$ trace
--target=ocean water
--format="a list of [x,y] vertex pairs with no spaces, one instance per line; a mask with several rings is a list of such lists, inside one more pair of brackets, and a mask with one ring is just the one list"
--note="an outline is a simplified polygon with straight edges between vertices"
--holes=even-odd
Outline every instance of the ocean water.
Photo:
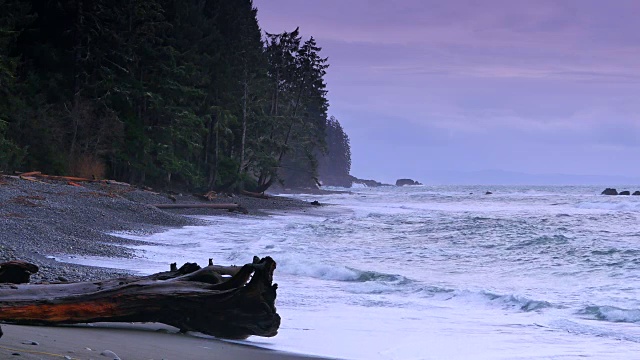
[[[218,264],[245,264],[253,255],[274,257],[278,264],[274,277],[279,286],[276,306],[283,319],[279,335],[273,338],[250,338],[245,342],[269,348],[348,359],[640,359],[640,196],[601,196],[602,187],[419,186],[415,187],[358,188],[346,193],[317,196],[295,195],[303,199],[331,205],[293,214],[273,214],[269,216],[209,217],[211,225],[176,229],[144,237],[120,234],[125,237],[147,240],[149,245],[137,247],[139,259],[66,258],[62,260],[139,270],[142,274],[166,270],[170,261],[205,263],[211,257]],[[617,189],[639,190],[640,186]]]

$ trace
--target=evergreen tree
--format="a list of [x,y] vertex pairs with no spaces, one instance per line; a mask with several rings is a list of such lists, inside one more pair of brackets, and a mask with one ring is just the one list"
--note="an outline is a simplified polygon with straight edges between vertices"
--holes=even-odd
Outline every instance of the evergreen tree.
[[340,123],[335,117],[331,116],[327,121],[326,128],[326,151],[318,154],[319,164],[318,170],[319,174],[319,178],[323,185],[332,186],[350,187],[352,182],[350,174],[351,162],[351,156],[350,141],[348,136],[344,131]]
[[20,106],[20,100],[17,93],[16,78],[17,58],[10,55],[14,50],[15,41],[20,31],[20,25],[27,20],[28,7],[23,3],[19,1],[12,1],[0,0],[0,9],[4,9],[0,16],[0,171],[6,171],[17,167],[21,164],[22,160],[25,155],[25,151],[14,142],[9,132],[9,127],[14,120]]
[[0,169],[25,168],[56,174],[107,176],[133,183],[226,191],[263,191],[277,181],[296,186],[308,186],[316,174],[317,156],[324,147],[327,110],[325,75],[328,60],[319,56],[321,50],[313,38],[303,41],[298,30],[263,37],[257,21],[257,12],[251,0],[46,0],[40,1],[0,0],[0,120]]

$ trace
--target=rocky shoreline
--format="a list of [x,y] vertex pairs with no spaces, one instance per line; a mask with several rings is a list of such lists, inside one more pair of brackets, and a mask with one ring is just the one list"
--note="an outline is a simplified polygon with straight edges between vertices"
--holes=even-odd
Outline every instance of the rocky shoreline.
[[0,261],[23,260],[39,265],[40,271],[32,277],[32,282],[86,281],[118,276],[126,274],[122,271],[57,262],[49,257],[64,254],[87,256],[128,257],[135,256],[131,250],[123,246],[138,242],[113,236],[108,232],[121,231],[151,233],[174,227],[203,224],[207,221],[183,215],[210,215],[247,216],[223,210],[205,209],[184,209],[160,210],[151,204],[190,203],[236,203],[248,210],[250,214],[263,214],[267,211],[299,210],[313,206],[306,202],[283,197],[271,196],[265,199],[246,196],[221,196],[208,200],[189,194],[162,193],[120,184],[108,184],[101,182],[84,183],[80,186],[74,186],[62,181],[30,180],[0,176]]

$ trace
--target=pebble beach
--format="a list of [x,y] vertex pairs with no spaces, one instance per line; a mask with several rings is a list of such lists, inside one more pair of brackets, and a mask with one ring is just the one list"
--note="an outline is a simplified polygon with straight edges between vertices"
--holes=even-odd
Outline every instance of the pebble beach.
[[[236,203],[253,215],[260,215],[267,211],[299,211],[312,206],[305,201],[273,196],[264,199],[246,196],[219,195],[209,201],[192,194],[168,193],[121,184],[109,184],[105,182],[87,182],[77,186],[62,181],[32,180],[0,175],[0,261],[21,260],[35,264],[41,269],[31,277],[31,283],[91,281],[128,275],[126,271],[58,262],[53,258],[60,255],[95,256],[121,258],[131,258],[135,255],[125,245],[135,245],[137,241],[109,235],[114,232],[129,232],[145,234],[206,222],[194,215],[245,216],[242,212],[203,208],[160,210],[153,204],[190,203]],[[307,357],[235,345],[211,338],[201,338],[180,334],[174,329],[158,324],[122,329],[112,324],[99,324],[87,327],[62,327],[58,328],[3,325],[4,335],[0,340],[0,358],[18,353],[24,358],[43,359],[66,358],[72,359],[109,358],[110,354],[100,355],[107,349],[123,359],[200,359],[206,352],[219,359],[266,358],[305,358]],[[87,351],[93,345],[95,351]],[[145,352],[139,349],[154,349]]]
[[80,186],[72,186],[60,181],[29,181],[13,177],[0,177],[0,261],[22,260],[37,264],[41,270],[32,276],[32,282],[86,281],[118,276],[124,273],[110,269],[82,266],[54,261],[51,257],[62,254],[85,256],[132,257],[132,251],[120,245],[135,244],[135,240],[129,240],[108,234],[112,232],[129,232],[150,233],[177,227],[201,224],[205,221],[190,216],[197,215],[242,216],[244,214],[215,209],[180,209],[160,210],[152,204],[191,203],[237,203],[251,214],[262,214],[264,210],[276,211],[297,210],[312,206],[305,202],[283,197],[256,198],[245,196],[222,196],[209,200],[204,200],[192,194],[164,193],[128,186],[100,182],[84,183]]

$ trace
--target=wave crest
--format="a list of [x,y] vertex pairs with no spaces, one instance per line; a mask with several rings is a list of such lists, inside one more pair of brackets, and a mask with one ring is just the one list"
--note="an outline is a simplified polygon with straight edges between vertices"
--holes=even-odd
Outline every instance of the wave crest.
[[589,306],[577,313],[591,317],[592,317],[598,320],[612,322],[635,323],[640,322],[640,309],[625,309],[612,306]]
[[541,300],[535,300],[520,296],[516,295],[500,295],[488,292],[481,293],[492,302],[501,304],[505,307],[512,308],[516,308],[522,311],[527,312],[542,310],[542,309],[555,307],[549,302]]

